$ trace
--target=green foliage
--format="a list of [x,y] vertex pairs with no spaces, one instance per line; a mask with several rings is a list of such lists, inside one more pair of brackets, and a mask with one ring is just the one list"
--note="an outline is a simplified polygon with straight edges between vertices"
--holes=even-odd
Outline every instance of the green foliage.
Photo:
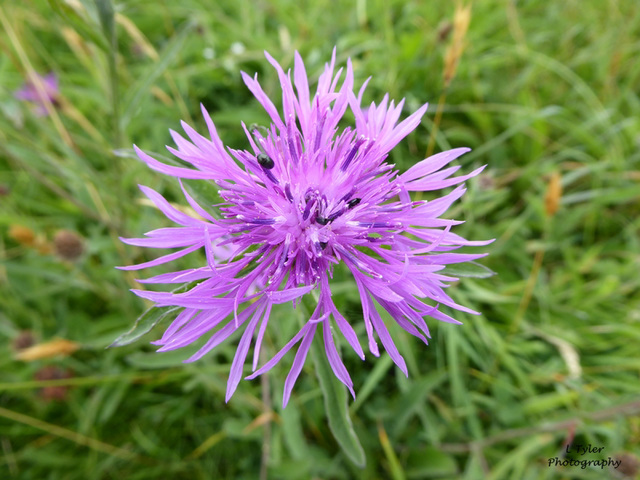
[[[606,448],[588,459],[605,459],[626,452],[638,456],[639,413],[640,259],[640,116],[639,85],[640,3],[629,1],[520,2],[500,0],[474,2],[463,55],[449,89],[443,92],[443,58],[451,39],[455,2],[383,1],[330,2],[184,0],[179,2],[33,0],[0,3],[0,112],[0,372],[0,478],[55,479],[259,478],[262,469],[272,478],[597,479],[612,476],[598,468],[548,467],[547,460],[560,454],[567,439]],[[462,277],[450,290],[455,300],[483,313],[479,316],[456,314],[464,326],[428,322],[433,334],[428,348],[386,320],[410,371],[407,380],[386,355],[361,362],[348,348],[341,348],[355,386],[356,400],[340,410],[342,435],[324,412],[328,386],[319,381],[309,358],[286,410],[280,409],[282,385],[292,356],[261,380],[242,382],[229,404],[224,403],[225,385],[237,337],[195,364],[183,364],[190,350],[156,354],[148,343],[161,335],[163,310],[143,315],[148,305],[127,291],[139,287],[134,275],[113,268],[152,259],[152,253],[120,244],[118,236],[132,237],[170,223],[144,202],[136,184],[150,185],[177,203],[182,196],[178,183],[147,168],[131,154],[131,144],[159,153],[182,118],[204,134],[200,102],[209,110],[225,143],[236,149],[247,147],[239,122],[266,124],[266,116],[241,81],[240,72],[257,73],[267,93],[278,97],[278,81],[262,51],[292,67],[294,50],[300,50],[311,78],[316,79],[336,44],[339,64],[352,57],[357,84],[372,76],[364,101],[378,101],[386,91],[397,100],[406,96],[405,115],[427,100],[433,104],[421,126],[394,150],[391,160],[403,170],[424,157],[440,96],[444,113],[435,136],[436,151],[466,145],[474,150],[460,159],[463,172],[488,163],[482,176],[468,182],[468,192],[449,215],[467,221],[453,230],[469,239],[497,238],[478,265],[456,266],[446,272]],[[32,71],[59,74],[62,95],[53,116],[40,117],[12,96]],[[81,346],[74,354],[23,362],[16,358],[18,344],[27,340],[27,330],[37,344],[65,337]],[[274,310],[264,346],[271,355],[298,329],[298,311],[284,305]],[[357,292],[347,273],[336,269],[334,300],[364,338]],[[53,235],[61,229],[74,231],[83,238],[84,252],[74,261],[55,256]],[[555,216],[546,215],[545,194],[553,172],[560,173],[563,193]],[[217,204],[215,188],[202,182],[184,182],[195,197]],[[205,260],[192,254],[178,262],[183,269]],[[351,455],[344,453],[334,435],[351,444]],[[360,469],[358,447],[356,433],[367,463]],[[125,346],[107,349],[117,337]],[[328,400],[342,402],[343,390]]]

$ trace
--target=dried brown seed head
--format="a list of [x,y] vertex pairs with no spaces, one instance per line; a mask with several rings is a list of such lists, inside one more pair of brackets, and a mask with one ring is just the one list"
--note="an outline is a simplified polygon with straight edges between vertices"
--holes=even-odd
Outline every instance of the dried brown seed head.
[[59,230],[54,237],[54,245],[55,253],[62,259],[71,261],[75,260],[81,256],[84,250],[84,243],[81,237],[75,232],[67,230]]

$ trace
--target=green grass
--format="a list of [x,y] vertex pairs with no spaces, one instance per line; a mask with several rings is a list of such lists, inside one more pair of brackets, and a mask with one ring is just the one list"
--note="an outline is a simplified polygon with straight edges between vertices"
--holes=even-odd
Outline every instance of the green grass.
[[[451,38],[441,38],[454,14],[453,2],[329,2],[247,1],[115,1],[117,40],[111,43],[108,20],[91,1],[34,0],[1,3],[0,60],[0,257],[0,478],[55,479],[259,478],[263,448],[267,448],[269,478],[599,479],[610,474],[597,468],[549,468],[546,460],[559,454],[568,438],[606,448],[592,460],[628,452],[639,457],[640,331],[640,97],[640,5],[633,1],[475,1],[464,53],[446,96],[435,151],[466,145],[474,150],[460,159],[465,173],[484,163],[489,166],[449,215],[466,220],[455,232],[472,239],[496,238],[482,263],[498,273],[489,279],[464,278],[450,289],[455,300],[483,312],[480,317],[457,314],[463,326],[430,323],[433,339],[428,349],[398,329],[391,329],[410,369],[406,380],[385,355],[362,362],[344,348],[358,399],[348,407],[368,461],[360,470],[341,451],[329,429],[313,361],[308,360],[286,411],[279,407],[290,356],[262,381],[243,382],[228,405],[223,401],[236,338],[195,364],[182,364],[186,351],[156,355],[148,342],[160,337],[161,325],[130,346],[106,349],[148,307],[127,289],[137,287],[134,277],[113,267],[152,258],[148,252],[121,244],[117,236],[134,236],[169,223],[160,213],[143,203],[137,184],[149,185],[176,202],[182,197],[176,181],[149,170],[132,156],[131,144],[162,154],[181,118],[204,132],[199,103],[207,106],[225,143],[237,149],[246,147],[240,123],[265,122],[266,116],[241,81],[239,72],[258,73],[267,93],[278,98],[278,79],[261,52],[267,50],[286,66],[292,66],[294,49],[300,51],[314,80],[336,44],[339,64],[352,57],[357,85],[372,76],[365,100],[406,97],[405,116],[425,100],[433,104],[421,126],[394,150],[391,160],[403,170],[423,158],[433,126],[435,107],[443,91],[443,57]],[[59,73],[63,99],[54,116],[37,117],[13,96],[30,71]],[[73,230],[84,238],[86,252],[74,263],[16,241],[8,232],[16,226],[28,227],[46,247],[59,229]],[[62,337],[81,345],[72,355],[26,362],[15,359],[14,340],[28,329],[39,343]],[[274,311],[267,346],[273,354],[297,327],[294,311],[285,307]],[[342,271],[335,302],[359,326],[358,293]],[[563,191],[559,210],[552,218],[545,215],[545,194],[552,172],[560,173]],[[71,379],[37,380],[36,373],[50,364],[72,373]],[[61,400],[46,400],[42,387],[65,386]]]

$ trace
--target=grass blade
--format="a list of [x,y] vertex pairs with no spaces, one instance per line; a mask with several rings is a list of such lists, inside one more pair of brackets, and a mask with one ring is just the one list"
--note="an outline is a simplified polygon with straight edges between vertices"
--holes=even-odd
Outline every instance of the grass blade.
[[161,53],[157,62],[151,65],[148,71],[141,75],[139,80],[133,86],[125,99],[126,110],[124,112],[121,120],[122,128],[125,128],[134,116],[144,97],[149,94],[151,86],[165,71],[173,62],[181,50],[184,42],[197,25],[195,21],[191,20],[184,25],[178,34],[173,38],[168,43]]

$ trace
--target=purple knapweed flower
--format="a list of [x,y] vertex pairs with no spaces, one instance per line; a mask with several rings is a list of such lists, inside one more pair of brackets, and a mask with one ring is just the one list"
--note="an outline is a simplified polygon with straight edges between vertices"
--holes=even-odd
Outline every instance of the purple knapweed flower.
[[[201,107],[211,138],[205,138],[185,123],[181,123],[190,141],[171,131],[178,150],[167,147],[170,152],[196,169],[164,165],[134,146],[139,157],[152,169],[174,177],[214,181],[224,202],[216,211],[210,206],[201,206],[183,189],[184,197],[201,218],[193,218],[172,207],[160,194],[145,186],[140,187],[156,206],[180,227],[162,228],[146,233],[147,238],[122,240],[131,245],[154,248],[181,248],[176,252],[139,265],[122,268],[129,270],[157,266],[203,248],[208,262],[197,268],[159,275],[142,281],[146,283],[173,283],[200,282],[182,294],[133,290],[139,296],[152,300],[156,306],[179,306],[184,308],[157,343],[161,352],[181,348],[212,332],[212,336],[188,361],[196,361],[238,330],[243,331],[231,366],[225,401],[229,400],[242,377],[245,360],[253,342],[253,379],[271,369],[295,344],[300,344],[285,382],[283,402],[286,406],[316,333],[320,330],[326,354],[335,375],[354,395],[353,384],[336,348],[334,333],[338,330],[357,354],[365,358],[352,324],[354,319],[346,320],[332,300],[330,282],[334,265],[342,262],[352,272],[361,300],[370,353],[380,356],[376,336],[399,368],[408,375],[404,359],[396,347],[375,304],[385,309],[400,327],[426,343],[429,333],[424,317],[428,316],[445,322],[460,323],[438,309],[441,304],[469,313],[478,313],[455,303],[443,290],[454,278],[438,273],[447,265],[476,259],[485,255],[448,253],[463,245],[485,245],[490,242],[470,242],[449,231],[458,221],[438,218],[466,191],[460,184],[479,173],[483,167],[463,176],[451,177],[460,167],[442,168],[470,149],[458,148],[426,158],[401,175],[386,160],[389,151],[419,125],[427,104],[398,124],[404,101],[396,105],[385,96],[379,105],[373,103],[365,110],[360,106],[367,81],[354,95],[352,63],[348,59],[345,78],[338,89],[342,68],[334,74],[335,52],[320,77],[315,95],[311,98],[304,64],[296,51],[293,80],[267,52],[266,57],[277,71],[283,92],[283,117],[262,89],[256,77],[241,73],[247,86],[268,113],[272,123],[268,128],[243,126],[250,147],[247,151],[225,148],[207,111]],[[272,358],[257,370],[259,353],[273,305],[295,301],[314,290],[318,305],[296,335]],[[458,184],[454,191],[432,201],[411,201],[409,191],[433,191]],[[355,127],[338,128],[348,107],[355,115]],[[216,248],[231,246],[234,252],[226,261],[217,260]]]
[[29,102],[34,104],[34,111],[37,116],[45,116],[48,114],[45,102],[56,104],[58,99],[59,93],[58,78],[56,74],[52,72],[44,76],[37,75],[42,85],[45,98],[41,96],[33,81],[30,80],[23,85],[21,89],[17,90],[14,94],[15,98],[20,100]]

